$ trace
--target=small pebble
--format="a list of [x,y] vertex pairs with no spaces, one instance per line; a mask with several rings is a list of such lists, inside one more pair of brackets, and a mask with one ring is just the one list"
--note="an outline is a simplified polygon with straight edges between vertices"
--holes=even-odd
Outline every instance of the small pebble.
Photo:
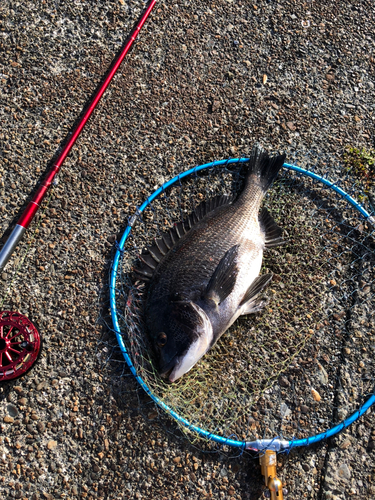
[[48,450],[55,450],[57,446],[57,441],[51,440],[47,443],[47,446]]
[[19,413],[17,408],[16,406],[12,404],[8,404],[6,409],[10,417],[16,417],[18,414]]
[[312,388],[311,390],[311,394],[312,394],[314,400],[318,402],[322,399],[321,398],[320,394],[316,390]]

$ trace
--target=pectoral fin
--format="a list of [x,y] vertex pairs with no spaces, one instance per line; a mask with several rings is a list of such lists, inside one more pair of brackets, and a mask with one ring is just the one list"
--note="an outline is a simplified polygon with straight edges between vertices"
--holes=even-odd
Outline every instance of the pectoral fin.
[[218,305],[226,299],[232,291],[235,285],[238,273],[237,260],[239,245],[235,245],[227,251],[219,263],[207,286],[204,299],[212,301],[217,305]]
[[250,286],[246,292],[239,306],[240,311],[240,315],[244,315],[257,312],[259,311],[266,305],[267,301],[259,299],[259,295],[269,283],[272,279],[273,275],[271,274],[266,274],[257,277]]

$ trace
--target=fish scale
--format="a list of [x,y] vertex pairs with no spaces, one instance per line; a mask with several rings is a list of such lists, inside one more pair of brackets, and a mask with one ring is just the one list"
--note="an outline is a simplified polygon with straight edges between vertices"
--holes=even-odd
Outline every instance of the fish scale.
[[[244,204],[241,198],[233,205],[220,207],[201,221],[179,241],[175,248],[159,266],[154,276],[154,280],[149,293],[156,293],[162,296],[184,292],[192,292],[192,298],[196,298],[197,284],[196,278],[199,273],[202,279],[199,285],[199,291],[206,286],[223,255],[234,245],[238,243],[243,243],[243,251],[250,255],[258,247],[249,240],[247,233],[251,232],[254,238],[256,231],[261,235],[257,216],[263,196],[252,196],[246,196]],[[246,202],[249,197],[253,200],[251,204]]]

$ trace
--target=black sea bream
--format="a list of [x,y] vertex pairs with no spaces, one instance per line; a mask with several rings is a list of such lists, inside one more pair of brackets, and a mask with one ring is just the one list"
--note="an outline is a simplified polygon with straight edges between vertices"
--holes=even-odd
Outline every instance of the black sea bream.
[[285,155],[270,158],[262,148],[255,146],[251,154],[244,188],[237,199],[225,195],[214,198],[201,205],[184,221],[176,225],[168,234],[164,234],[144,255],[140,256],[142,263],[136,270],[138,276],[149,280],[144,313],[146,326],[158,359],[160,375],[173,382],[190,370],[239,316],[259,311],[266,304],[258,297],[272,278],[271,274],[259,276],[264,249],[282,243],[281,231],[265,208],[258,212],[265,193],[276,177],[285,160]]

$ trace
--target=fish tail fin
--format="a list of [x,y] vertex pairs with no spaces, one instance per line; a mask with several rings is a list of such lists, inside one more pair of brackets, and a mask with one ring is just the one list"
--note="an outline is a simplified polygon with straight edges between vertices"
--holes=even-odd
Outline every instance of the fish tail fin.
[[285,154],[276,156],[270,158],[267,152],[259,145],[255,145],[250,155],[248,175],[248,181],[254,182],[254,176],[256,179],[256,183],[262,188],[263,192],[266,192],[273,182],[284,163],[286,156]]

